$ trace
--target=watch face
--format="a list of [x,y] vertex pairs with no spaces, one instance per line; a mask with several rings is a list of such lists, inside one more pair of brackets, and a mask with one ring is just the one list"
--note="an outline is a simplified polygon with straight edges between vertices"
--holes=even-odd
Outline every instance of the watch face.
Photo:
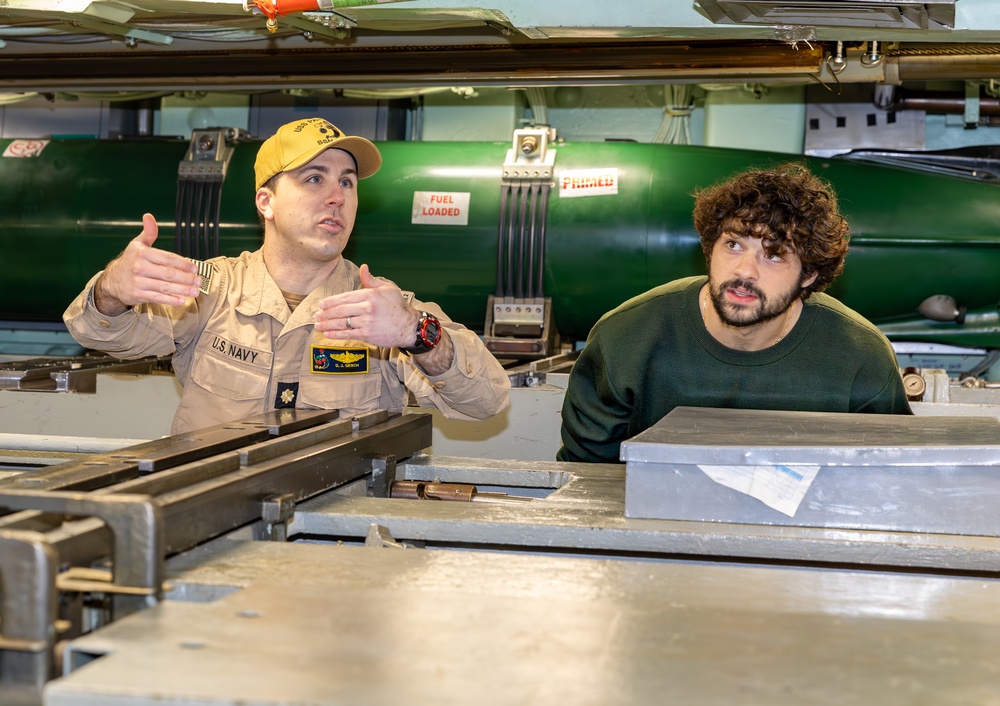
[[439,321],[435,318],[429,316],[424,322],[421,331],[424,342],[427,345],[433,346],[439,341],[441,334]]

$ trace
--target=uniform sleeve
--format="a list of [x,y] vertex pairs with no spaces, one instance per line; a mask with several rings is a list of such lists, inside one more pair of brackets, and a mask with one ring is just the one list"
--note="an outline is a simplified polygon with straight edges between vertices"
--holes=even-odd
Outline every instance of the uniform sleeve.
[[108,316],[101,313],[94,304],[94,286],[101,273],[97,273],[88,283],[85,288],[69,306],[63,314],[63,319],[69,332],[78,343],[86,348],[103,352],[124,359],[171,355],[177,351],[177,341],[184,342],[197,327],[198,313],[197,300],[184,307],[170,307],[155,305],[142,305],[134,307],[117,316]]
[[507,373],[475,333],[447,318],[436,305],[414,302],[415,306],[436,315],[449,334],[454,346],[454,358],[451,367],[442,374],[431,376],[420,370],[410,357],[395,350],[397,374],[420,407],[435,407],[449,419],[484,420],[501,412],[509,406],[510,381]]
[[612,463],[620,462],[620,445],[627,437],[633,406],[616,391],[599,333],[594,332],[571,371],[562,410],[562,425],[561,434],[563,445],[555,457],[560,461],[605,462]]

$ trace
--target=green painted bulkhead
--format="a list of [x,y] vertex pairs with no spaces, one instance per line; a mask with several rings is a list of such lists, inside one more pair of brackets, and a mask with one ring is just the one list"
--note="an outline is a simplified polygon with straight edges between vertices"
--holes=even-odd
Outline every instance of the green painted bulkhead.
[[[929,173],[835,159],[799,158],[834,186],[853,232],[845,272],[829,291],[900,339],[1000,347],[1000,186]],[[565,339],[582,339],[600,315],[646,289],[675,278],[704,272],[704,263],[691,221],[694,191],[744,169],[789,161],[788,155],[715,148],[610,142],[557,143],[552,193],[547,208],[544,277],[545,295],[552,297],[556,326]],[[111,141],[53,140],[35,157],[0,157],[0,246],[4,255],[0,294],[0,321],[60,321],[63,310],[87,281],[140,231],[142,213],[151,212],[161,225],[158,246],[174,250],[178,166],[187,152],[187,140],[152,139]],[[443,308],[453,318],[482,331],[488,297],[496,288],[502,164],[511,143],[425,142],[381,142],[384,164],[378,174],[360,183],[360,214],[345,256]],[[221,193],[218,252],[229,255],[259,247],[262,233],[253,204],[253,163],[260,141],[237,143]],[[469,193],[468,225],[413,224],[414,192]],[[618,194],[561,199],[559,192],[560,173],[573,170],[618,169]],[[948,294],[969,310],[965,324],[929,322],[915,311],[924,298]],[[0,139],[0,152],[15,141]]]

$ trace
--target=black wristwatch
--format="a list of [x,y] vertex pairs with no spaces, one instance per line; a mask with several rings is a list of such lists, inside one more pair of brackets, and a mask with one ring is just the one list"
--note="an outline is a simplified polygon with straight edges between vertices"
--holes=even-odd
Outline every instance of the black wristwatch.
[[439,320],[434,316],[425,312],[421,312],[420,317],[417,324],[415,345],[408,347],[401,347],[400,351],[410,354],[418,354],[430,351],[439,341],[441,337],[441,328]]

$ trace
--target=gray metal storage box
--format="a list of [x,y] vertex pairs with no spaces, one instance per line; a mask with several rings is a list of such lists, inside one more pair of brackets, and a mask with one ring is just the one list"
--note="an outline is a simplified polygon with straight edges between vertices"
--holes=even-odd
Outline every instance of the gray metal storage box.
[[[622,444],[621,459],[626,462],[626,517],[662,519],[1000,536],[1000,422],[991,417],[927,417],[678,407],[652,427]],[[702,468],[725,466],[738,474],[777,468],[798,478],[801,468],[820,467],[792,515],[774,509],[755,497],[715,482]]]

